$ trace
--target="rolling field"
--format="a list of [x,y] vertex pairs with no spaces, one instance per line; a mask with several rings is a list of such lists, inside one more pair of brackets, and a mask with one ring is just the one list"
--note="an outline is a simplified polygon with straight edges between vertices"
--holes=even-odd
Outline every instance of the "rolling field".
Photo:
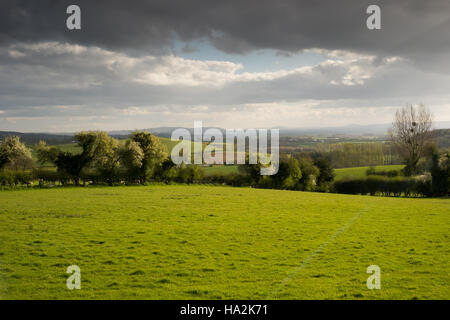
[[[335,169],[335,180],[340,180],[347,177],[350,178],[358,178],[365,177],[366,175],[366,171],[371,167],[365,166],[367,167],[359,167],[345,168]],[[381,166],[377,166],[375,167],[377,171],[381,171],[400,170],[404,168],[404,165],[385,165]]]
[[218,175],[226,175],[230,174],[239,173],[237,165],[216,165],[212,166],[208,166],[202,167],[202,170],[206,176],[211,175],[217,174]]
[[[66,188],[0,192],[0,298],[5,299],[277,299],[450,299],[450,262],[450,201],[446,199],[410,199],[329,194],[207,186],[156,186]],[[81,269],[81,290],[67,290],[66,285],[66,267],[77,264]],[[366,286],[368,265],[378,265],[381,269],[381,290],[369,290]]]
[[[340,180],[347,177],[358,178],[366,176],[366,171],[371,167],[365,166],[367,167],[359,167],[345,168],[335,169],[335,180]],[[226,175],[233,173],[238,173],[238,167],[235,165],[217,165],[210,167],[201,167],[205,175],[220,174]],[[375,167],[377,171],[388,170],[399,170],[403,169],[404,165],[386,165],[382,166],[377,166]]]

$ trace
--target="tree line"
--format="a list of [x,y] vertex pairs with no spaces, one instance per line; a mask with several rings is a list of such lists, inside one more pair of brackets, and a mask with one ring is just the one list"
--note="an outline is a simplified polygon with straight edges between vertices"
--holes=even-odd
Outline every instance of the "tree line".
[[288,157],[280,161],[277,174],[273,175],[261,175],[261,164],[249,164],[239,165],[238,169],[239,173],[233,174],[216,174],[203,177],[202,181],[206,183],[221,184],[236,186],[246,186],[260,188],[305,191],[315,191],[328,192],[334,179],[334,170],[327,159],[321,158],[313,159],[309,157],[305,157],[299,160],[293,157]]
[[437,197],[450,195],[450,157],[449,153],[432,152],[425,161],[425,170],[419,175],[411,176],[405,176],[404,173],[393,170],[379,171],[372,169],[368,169],[366,173],[367,176],[362,178],[349,178],[334,182],[332,190],[338,193],[350,194],[394,196],[398,197],[403,196],[408,197],[412,196],[429,197]]
[[[58,182],[63,185],[72,184],[78,185],[87,183],[112,185],[119,184],[143,184],[149,181],[191,183],[209,183],[282,189],[316,191],[314,190],[329,191],[330,185],[334,178],[334,174],[330,164],[326,159],[313,159],[306,157],[299,160],[291,157],[280,163],[278,174],[271,176],[260,176],[261,165],[245,165],[239,166],[239,174],[203,176],[202,171],[197,165],[183,165],[177,166],[169,159],[164,146],[157,137],[146,131],[135,131],[127,140],[118,140],[110,136],[105,132],[88,131],[77,133],[73,138],[81,152],[64,151],[56,146],[50,146],[42,141],[36,146],[36,156],[40,165],[50,164],[55,168],[32,168],[32,159],[30,150],[16,137],[8,137],[0,143],[0,169],[5,168],[10,170],[2,170],[0,174],[0,183],[4,185],[28,184],[34,180],[38,180],[41,187],[47,183],[54,184]],[[32,169],[27,171],[23,169]]]
[[396,112],[390,133],[392,144],[405,166],[402,172],[402,178],[392,172],[384,172],[382,176],[369,169],[366,178],[350,179],[339,181],[334,184],[335,191],[340,193],[381,195],[408,196],[412,195],[421,196],[450,196],[450,155],[448,151],[440,151],[433,139],[433,117],[430,111],[423,105],[407,105]]
[[135,131],[127,140],[118,140],[103,132],[90,131],[77,133],[74,139],[81,152],[64,151],[55,146],[50,146],[42,141],[36,146],[36,156],[41,165],[50,163],[57,169],[33,168],[32,152],[16,137],[6,137],[0,144],[0,184],[12,186],[17,184],[28,185],[34,180],[38,180],[41,187],[48,183],[75,184],[144,184],[151,181],[190,183],[208,183],[292,190],[334,192],[355,194],[421,196],[444,196],[450,194],[450,157],[448,152],[442,152],[431,141],[431,114],[422,106],[416,107],[408,106],[397,112],[392,129],[392,146],[396,148],[405,166],[401,175],[392,171],[382,172],[368,170],[366,178],[342,180],[334,182],[333,160],[337,158],[329,155],[335,154],[341,157],[365,156],[376,161],[381,160],[383,150],[379,145],[337,146],[336,148],[299,156],[284,155],[281,160],[277,174],[272,176],[260,176],[261,165],[240,165],[238,174],[203,176],[200,168],[195,165],[176,165],[169,159],[164,146],[157,137],[146,131]]

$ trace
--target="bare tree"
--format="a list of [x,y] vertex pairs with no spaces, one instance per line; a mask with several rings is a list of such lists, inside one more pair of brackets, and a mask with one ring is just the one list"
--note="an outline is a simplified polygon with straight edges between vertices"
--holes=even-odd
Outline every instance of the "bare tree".
[[395,117],[390,134],[391,134],[391,138],[399,154],[403,159],[406,165],[405,172],[408,175],[417,174],[419,161],[423,155],[426,144],[432,137],[432,126],[433,122],[431,113],[423,104],[417,105],[419,106],[408,105],[397,111]]

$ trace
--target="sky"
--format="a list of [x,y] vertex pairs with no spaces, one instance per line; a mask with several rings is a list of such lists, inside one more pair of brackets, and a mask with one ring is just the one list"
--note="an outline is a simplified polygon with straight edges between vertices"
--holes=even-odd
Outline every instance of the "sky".
[[[202,120],[204,126],[228,128],[308,128],[391,123],[396,110],[407,104],[425,104],[433,112],[435,121],[450,121],[450,0],[398,0],[394,1],[366,0],[315,1],[305,0],[150,0],[146,1],[88,0],[55,1],[47,0],[1,0],[0,5],[0,131],[45,132],[73,132],[83,130],[127,130],[161,127],[192,127],[195,120]],[[81,30],[68,30],[66,8],[73,3],[81,8]],[[372,3],[381,8],[381,30],[368,30],[366,9]]]

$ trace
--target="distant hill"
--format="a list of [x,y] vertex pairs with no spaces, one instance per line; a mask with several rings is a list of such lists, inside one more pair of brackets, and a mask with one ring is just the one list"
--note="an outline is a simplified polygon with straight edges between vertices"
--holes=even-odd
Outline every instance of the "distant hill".
[[[71,144],[73,141],[73,133],[59,133],[55,134],[51,133],[26,133],[10,131],[0,131],[0,140],[2,140],[8,136],[19,136],[21,141],[27,144],[31,145],[38,144],[41,140],[45,142],[50,145],[56,145]],[[128,134],[120,135],[109,134],[113,137],[119,139],[123,139],[127,138]]]
[[49,144],[53,145],[62,144],[67,144],[73,142],[73,136],[71,135],[58,134],[42,133],[25,133],[10,131],[0,131],[0,140],[2,140],[8,136],[19,136],[21,141],[25,143],[30,145],[39,143],[40,140],[45,141]]
[[[317,135],[326,136],[342,135],[347,136],[368,136],[372,135],[381,136],[385,135],[392,124],[383,124],[365,125],[351,124],[353,125],[330,127],[293,128],[281,127],[272,127],[280,130],[280,136],[313,136]],[[160,127],[156,128],[144,129],[158,136],[170,138],[171,133],[179,127]],[[445,129],[450,128],[450,121],[438,121],[434,123],[436,129]],[[110,135],[127,135],[134,131],[132,130],[124,130],[120,131],[110,131]],[[184,128],[191,132],[193,135],[193,128]],[[218,128],[224,133],[225,133],[225,128]],[[208,129],[211,127],[203,127],[203,131]]]
[[450,129],[439,129],[434,131],[434,138],[439,148],[450,148]]
[[[384,136],[390,125],[374,125],[372,126],[350,126],[330,128],[300,129],[280,128],[280,137],[322,136],[333,137],[347,137]],[[0,131],[0,141],[7,136],[19,136],[24,143],[29,144],[37,144],[41,139],[51,145],[69,144],[73,142],[73,133],[26,133],[10,131]],[[450,147],[450,122],[436,122],[435,139],[439,147],[444,148]],[[178,127],[161,127],[159,128],[144,129],[157,136],[166,138],[170,138],[172,133]],[[117,131],[108,131],[109,135],[117,139],[125,139],[135,130],[121,130]],[[184,128],[190,131],[193,137],[193,128]],[[219,128],[223,133],[225,136],[225,129]],[[203,132],[210,128],[204,127]]]

